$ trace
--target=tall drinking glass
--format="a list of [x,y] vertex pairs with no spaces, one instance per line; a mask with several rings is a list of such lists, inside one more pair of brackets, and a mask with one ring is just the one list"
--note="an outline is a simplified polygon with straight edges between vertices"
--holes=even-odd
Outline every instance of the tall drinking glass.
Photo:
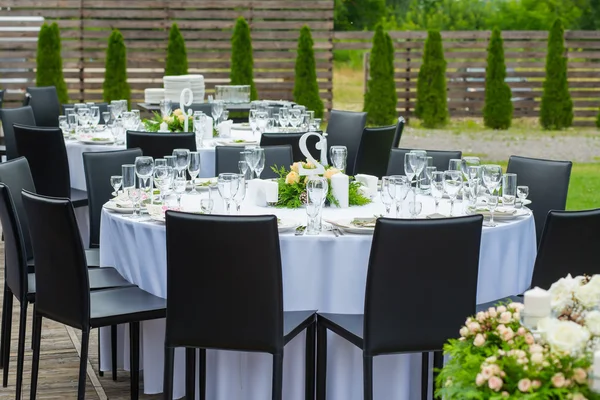
[[462,169],[462,160],[460,159],[450,159],[449,161],[449,165],[448,170],[453,171],[461,171]]
[[341,172],[345,172],[346,168],[347,158],[348,151],[346,146],[331,146],[329,150],[330,161],[331,161],[333,167],[341,171]]
[[416,155],[416,157],[411,157],[409,161],[413,164],[411,166],[415,174],[416,181],[415,186],[414,194],[416,199],[416,187],[420,185],[420,182],[422,178],[422,174],[427,164],[427,155],[426,151],[422,150],[412,150],[409,152]]
[[[406,176],[402,175],[394,175],[390,177],[391,183],[390,189],[394,190],[393,191],[393,195],[396,211],[396,218],[400,218],[402,209],[402,204],[410,191],[410,182]],[[390,195],[392,194],[390,191]]]
[[256,160],[255,155],[258,154],[253,151],[256,146],[252,146],[254,147],[246,147],[244,151],[245,159],[247,163],[249,171],[250,171],[249,175],[249,179],[253,179],[254,177],[254,172],[256,164]]
[[187,168],[189,163],[190,151],[187,149],[174,149],[172,154],[175,158],[175,167],[178,176],[184,176],[185,171]]
[[463,173],[465,181],[466,180],[473,179],[469,174],[469,168],[472,167],[476,167],[480,166],[480,161],[479,157],[469,156],[467,156],[462,158],[461,163],[461,170]]
[[511,173],[507,173],[503,175],[502,186],[502,192],[503,206],[511,208],[515,208],[515,201],[517,194],[517,174]]
[[95,131],[100,121],[100,110],[98,106],[94,106],[90,107],[90,124],[93,130]]
[[388,217],[390,216],[391,205],[393,204],[394,200],[394,189],[393,185],[389,176],[383,176],[382,181],[380,195],[381,200],[384,205],[386,213],[385,216]]
[[167,99],[163,99],[159,101],[160,112],[161,110],[161,114],[162,118],[170,116],[172,111],[172,104],[171,100]]
[[140,184],[140,188],[147,192],[148,197],[152,198],[152,188],[150,184],[150,179],[153,177],[154,163],[153,157],[147,156],[140,156],[135,158],[135,165],[136,175],[138,176]]
[[[124,191],[132,202],[135,210],[135,193],[131,193],[136,189],[136,181],[135,164],[126,164],[122,166],[122,185]],[[136,214],[134,210],[134,216]]]
[[165,195],[166,191],[170,188],[171,184],[171,178],[173,174],[173,169],[166,165],[159,165],[155,166],[154,173],[154,180],[160,191],[160,200],[161,204],[165,204]]
[[195,195],[199,194],[196,188],[196,179],[200,172],[201,168],[201,160],[200,153],[196,151],[197,152],[190,152],[189,155],[188,172],[191,178],[192,188],[191,194]]
[[431,188],[432,196],[435,202],[435,213],[438,213],[439,203],[443,197],[444,191],[444,171],[435,171],[432,173]]
[[307,203],[306,208],[308,220],[307,221],[306,235],[316,235],[320,234],[321,228],[321,224],[319,216],[327,195],[328,189],[328,184],[325,178],[317,176],[313,176],[308,179],[306,187],[307,189]]
[[217,179],[217,185],[219,193],[224,201],[225,204],[226,214],[230,214],[230,208],[231,202],[237,192],[239,185],[239,175],[234,173],[220,173]]

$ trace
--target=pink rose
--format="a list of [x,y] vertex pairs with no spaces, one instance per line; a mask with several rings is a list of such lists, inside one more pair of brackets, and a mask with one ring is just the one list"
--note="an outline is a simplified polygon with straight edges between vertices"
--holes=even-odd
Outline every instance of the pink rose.
[[510,303],[508,306],[509,309],[517,311],[520,311],[524,309],[524,304],[522,303],[517,302],[512,302],[514,303]]
[[475,382],[477,386],[482,386],[486,381],[482,374],[477,374]]
[[522,392],[526,392],[530,390],[532,383],[529,379],[525,378],[523,379],[521,379],[518,383],[518,389]]
[[575,368],[573,371],[573,379],[579,384],[583,384],[586,382],[587,378],[587,374],[585,370],[581,368]]
[[523,336],[526,334],[526,331],[524,327],[519,327],[517,333],[518,335]]
[[486,316],[484,312],[481,311],[476,314],[476,319],[480,322],[484,322],[486,318]]
[[465,326],[463,326],[460,330],[459,332],[462,337],[467,337],[469,334],[469,329]]
[[468,325],[469,330],[473,333],[476,333],[480,331],[480,324],[476,322],[470,322]]
[[475,345],[473,346],[479,347],[483,346],[485,343],[485,339],[483,335],[479,333],[478,333],[475,338],[473,344]]
[[497,392],[502,388],[503,382],[501,378],[494,376],[488,380],[488,385],[490,389]]
[[483,367],[481,373],[485,380],[487,380],[493,376],[493,371],[489,366],[487,367]]
[[532,363],[536,364],[540,364],[543,362],[544,358],[543,354],[541,353],[534,353],[531,355],[531,359]]
[[511,328],[506,328],[501,334],[503,340],[508,341],[514,338],[514,333]]
[[507,329],[505,325],[503,324],[499,324],[496,329],[501,333]]
[[532,334],[528,333],[525,336],[525,342],[530,345],[533,345],[535,340]]
[[499,319],[500,323],[505,324],[509,323],[510,322],[512,318],[512,314],[510,312],[506,311],[504,312],[502,312]]
[[506,307],[504,306],[500,306],[496,308],[496,310],[498,314],[502,314],[502,313],[507,311]]
[[565,384],[566,379],[562,373],[556,373],[551,379],[552,383],[554,387],[559,388],[563,387]]
[[497,316],[497,312],[495,308],[494,307],[490,307],[488,310],[489,316],[493,318],[495,318]]
[[541,381],[537,380],[533,380],[532,383],[532,387],[533,389],[537,389],[541,387]]
[[541,345],[537,344],[531,344],[529,348],[530,353],[541,353],[543,352],[543,348]]

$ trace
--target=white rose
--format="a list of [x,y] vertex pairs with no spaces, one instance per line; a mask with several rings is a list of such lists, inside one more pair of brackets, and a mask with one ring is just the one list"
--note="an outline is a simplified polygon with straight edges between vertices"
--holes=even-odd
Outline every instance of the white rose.
[[580,288],[583,277],[579,276],[573,279],[569,273],[566,278],[561,278],[550,287],[549,292],[551,296],[551,307],[556,310],[560,311],[571,304],[573,300],[573,294]]
[[584,307],[589,308],[597,307],[600,303],[600,277],[596,274],[590,281],[589,283],[578,287],[574,294],[576,299],[581,303]]
[[567,353],[576,353],[583,350],[590,338],[590,334],[588,330],[575,322],[569,321],[561,321],[557,320],[552,323],[548,324],[545,334],[546,340],[549,344],[551,349],[556,352]]
[[592,335],[596,336],[600,336],[600,311],[591,311],[587,313],[586,312],[585,321],[585,325],[589,330]]

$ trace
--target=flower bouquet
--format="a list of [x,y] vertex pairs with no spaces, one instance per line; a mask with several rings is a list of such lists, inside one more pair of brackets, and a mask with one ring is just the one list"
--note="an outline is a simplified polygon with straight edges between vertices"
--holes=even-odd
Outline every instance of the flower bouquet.
[[[184,132],[184,124],[186,116],[181,109],[176,109],[168,116],[163,117],[160,113],[155,112],[153,113],[154,117],[151,119],[146,119],[142,121],[144,126],[145,130],[149,132],[158,132],[162,123],[166,123],[170,132]],[[188,116],[189,121],[188,124],[188,130],[193,131],[193,116]]]
[[[300,164],[306,169],[312,169],[316,167],[310,163],[304,162],[296,162],[291,166],[289,170],[284,167],[278,168],[275,166],[271,168],[279,176],[278,180],[279,198],[276,206],[282,208],[298,208],[307,203],[306,183],[310,176],[300,176],[298,172]],[[364,195],[361,189],[362,184],[351,178],[349,185],[349,205],[364,205],[371,202],[370,198]],[[325,166],[325,172],[323,176],[328,179],[329,187],[325,202],[338,206],[339,204],[332,192],[330,178],[341,171],[335,168],[329,166]]]
[[535,334],[522,324],[521,315],[525,307],[520,303],[511,303],[490,308],[468,318],[460,331],[460,338],[451,340],[443,347],[450,360],[440,371],[436,381],[436,394],[445,399],[569,399],[575,400],[600,399],[600,394],[592,390],[590,376],[597,344],[597,335],[600,331],[600,312],[594,309],[600,302],[600,276],[591,277],[566,277],[556,282],[549,290],[552,309],[557,318],[549,317],[542,319],[538,324],[538,330]]

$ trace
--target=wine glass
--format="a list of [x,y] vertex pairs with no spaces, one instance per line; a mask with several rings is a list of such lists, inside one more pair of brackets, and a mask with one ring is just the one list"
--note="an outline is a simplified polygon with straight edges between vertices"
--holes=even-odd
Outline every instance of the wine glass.
[[405,174],[408,179],[411,186],[412,188],[412,183],[413,177],[417,176],[416,175],[416,171],[414,168],[417,162],[416,160],[418,156],[417,154],[409,152],[405,154],[404,161]]
[[161,112],[161,116],[164,118],[170,116],[172,112],[172,104],[171,100],[167,99],[161,99],[159,103],[160,110]]
[[[151,191],[149,181],[153,174],[154,168],[154,162],[153,157],[147,156],[139,156],[135,158],[135,170],[141,184],[147,191]],[[151,193],[148,194],[151,196]]]
[[87,127],[90,117],[90,109],[86,107],[80,107],[77,111],[78,120],[80,124],[82,131],[85,132],[87,131]]
[[435,213],[438,213],[439,201],[443,198],[444,190],[444,171],[435,171],[432,173],[431,184],[431,188],[432,196],[435,202]]
[[321,230],[321,225],[319,216],[328,192],[328,186],[327,179],[319,176],[313,176],[308,179],[306,186],[307,198],[306,210],[308,218],[306,233],[308,235],[318,235]]
[[66,115],[60,115],[58,118],[58,125],[61,130],[62,130],[63,134],[63,136],[68,136],[69,134],[69,124]]
[[433,175],[433,173],[437,171],[437,167],[433,166],[427,166],[425,169],[425,174],[429,183],[429,191],[426,193],[429,194],[431,193],[431,183]]
[[258,179],[260,179],[260,175],[264,169],[265,165],[265,153],[264,148],[258,147],[257,147],[253,149],[254,155],[253,153],[254,168],[253,168],[255,172]]
[[414,194],[416,198],[416,187],[420,185],[421,175],[426,166],[427,160],[427,155],[426,151],[422,150],[413,150],[409,152],[417,156],[409,158],[409,162],[412,162],[411,166],[415,174],[415,189]]
[[344,172],[346,168],[347,152],[347,146],[330,146],[330,159],[333,166],[335,168],[342,172]]
[[173,175],[173,168],[169,166],[165,165],[156,165],[154,171],[154,180],[160,191],[160,200],[161,204],[165,204],[165,196],[166,192],[171,185],[171,181],[170,179]]
[[261,135],[265,132],[268,125],[269,119],[269,117],[268,112],[262,111],[258,111],[260,112],[256,112],[256,122],[258,130],[259,131]]
[[257,110],[253,109],[254,110],[250,110],[249,115],[249,123],[252,133],[252,134],[254,137],[257,130],[257,120],[256,116]]
[[286,107],[282,107],[279,111],[279,121],[282,131],[282,132],[286,132],[286,128],[288,124],[289,113],[289,109]]
[[244,199],[246,194],[246,190],[245,175],[241,174],[240,173],[238,177],[239,181],[238,188],[233,200],[235,204],[237,214],[241,213],[240,212],[241,204],[242,203]]
[[201,157],[199,152],[195,151],[189,153],[188,172],[191,178],[192,189],[190,193],[194,195],[199,194],[196,188],[196,179],[200,172],[201,168]]
[[68,109],[64,112],[66,112],[67,118],[67,122],[69,126],[70,139],[75,139],[77,127],[78,125],[78,116],[73,109]]
[[238,190],[239,184],[239,175],[234,173],[220,173],[217,179],[217,185],[219,193],[224,201],[227,214],[230,214],[230,209],[231,201],[235,196]]
[[411,216],[411,218],[415,219],[421,212],[422,210],[422,202],[418,201],[414,200],[416,201],[409,202],[409,212]]
[[410,182],[406,176],[400,175],[394,175],[390,177],[391,184],[388,190],[391,190],[390,195],[393,196],[394,201],[396,210],[396,218],[399,218],[401,215],[401,209],[402,203],[406,198],[410,190]]
[[463,157],[461,161],[461,171],[462,171],[465,178],[465,180],[467,180],[475,178],[470,176],[469,168],[473,167],[477,167],[480,165],[480,161],[479,157],[469,156],[465,157]]
[[483,182],[489,191],[492,196],[498,187],[501,181],[502,177],[502,170],[501,166],[497,165],[481,165],[482,170]]
[[462,170],[462,160],[460,159],[450,159],[449,161],[449,165],[448,170],[453,171],[451,170],[460,171]]
[[102,112],[102,118],[104,122],[105,125],[108,126],[111,120],[111,113],[109,112]]
[[256,163],[255,160],[255,155],[256,153],[252,150],[257,146],[252,146],[254,147],[247,147],[244,151],[245,160],[248,166],[250,173],[249,179],[253,179],[254,177],[254,171]]
[[124,128],[127,130],[133,130],[136,128],[135,123],[135,117],[133,113],[128,111],[126,111],[121,114],[121,116]]
[[245,160],[241,160],[239,161],[238,162],[238,167],[241,175],[242,174],[246,179],[246,175],[248,170],[248,165],[246,161]]
[[223,102],[219,100],[215,100],[212,104],[211,114],[214,120],[214,125],[215,129],[216,129],[223,110]]
[[525,206],[524,205],[524,200],[528,197],[529,191],[529,187],[527,186],[517,186],[517,195],[520,200],[521,207]]
[[110,177],[110,183],[114,190],[114,191],[116,197],[118,195],[118,191],[121,186],[123,181],[123,177],[120,175],[114,175]]
[[174,191],[176,195],[177,205],[178,209],[181,210],[181,198],[184,193],[185,193],[187,184],[187,181],[185,176],[177,176],[174,180]]
[[292,108],[290,109],[289,110],[289,114],[288,119],[289,117],[289,122],[293,129],[295,131],[299,125],[300,125],[301,121],[302,110],[299,108]]
[[95,131],[97,128],[100,121],[100,110],[98,106],[93,106],[91,107],[90,108],[90,123],[93,131]]
[[494,222],[494,213],[498,205],[498,196],[494,195],[495,194],[491,194],[488,196],[487,203],[490,213],[490,218],[489,222],[486,223],[485,226],[494,227],[498,225]]
[[121,109],[121,105],[119,100],[112,100],[110,104],[110,110],[112,114],[113,120],[119,119],[121,116],[122,111]]
[[389,176],[382,176],[382,182],[381,186],[380,195],[381,200],[384,205],[386,212],[386,216],[389,216],[392,203],[393,203],[394,199],[393,192],[394,194],[394,189],[389,187],[392,185],[391,180]]
[[172,154],[175,158],[175,168],[177,172],[178,176],[184,176],[185,178],[184,172],[188,167],[189,163],[190,151],[187,149],[174,149]]
[[454,208],[454,204],[459,191],[460,191],[462,184],[462,175],[461,171],[455,170],[449,170],[444,172],[444,189],[450,199],[450,216],[453,216]]

